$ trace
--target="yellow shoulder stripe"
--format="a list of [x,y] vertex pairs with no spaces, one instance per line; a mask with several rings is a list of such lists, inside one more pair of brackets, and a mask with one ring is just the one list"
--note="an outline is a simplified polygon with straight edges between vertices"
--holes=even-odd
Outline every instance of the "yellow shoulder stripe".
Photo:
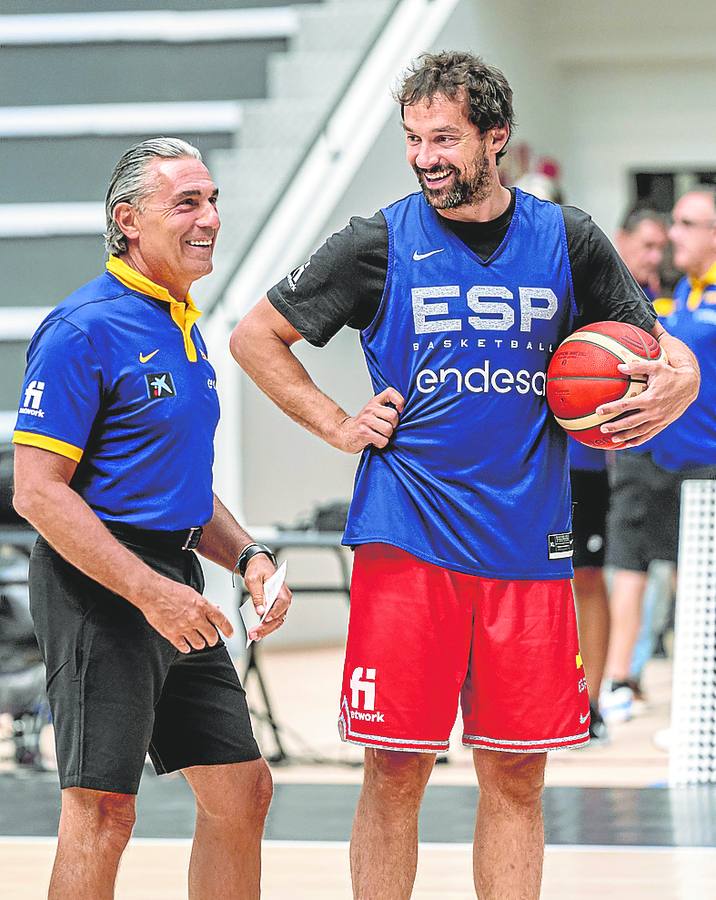
[[76,462],[81,460],[83,453],[83,449],[58,439],[30,432],[16,430],[13,435],[12,443],[36,447],[40,449],[47,450],[70,459]]
[[658,297],[653,302],[654,309],[658,316],[663,317],[669,316],[675,309],[675,302],[672,298],[666,297]]

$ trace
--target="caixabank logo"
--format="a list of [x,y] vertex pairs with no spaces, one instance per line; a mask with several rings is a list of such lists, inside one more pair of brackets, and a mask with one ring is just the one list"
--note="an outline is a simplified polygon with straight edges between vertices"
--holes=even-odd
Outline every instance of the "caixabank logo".
[[171,373],[167,372],[161,373],[149,373],[144,376],[149,399],[162,399],[176,396],[176,391]]

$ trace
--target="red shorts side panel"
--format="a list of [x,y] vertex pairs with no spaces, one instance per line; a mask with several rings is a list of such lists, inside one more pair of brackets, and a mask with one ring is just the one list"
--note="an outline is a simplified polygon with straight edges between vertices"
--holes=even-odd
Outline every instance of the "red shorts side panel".
[[471,578],[426,563],[395,547],[379,544],[366,544],[356,548],[351,589],[351,605],[338,730],[344,740],[380,748],[432,752],[446,750],[457,712],[460,691],[466,675],[469,658],[472,612],[469,599],[459,586]]
[[574,601],[570,581],[508,581],[481,579],[481,597],[477,607],[469,671],[462,693],[462,705],[464,728],[463,743],[468,746],[514,752],[536,752],[577,746],[589,741],[589,703],[584,670],[579,649]]

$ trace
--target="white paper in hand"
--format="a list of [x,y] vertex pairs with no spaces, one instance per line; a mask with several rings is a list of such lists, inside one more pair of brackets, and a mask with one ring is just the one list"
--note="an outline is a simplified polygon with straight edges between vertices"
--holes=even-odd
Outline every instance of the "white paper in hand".
[[287,564],[285,560],[274,574],[264,582],[264,613],[260,618],[256,611],[252,600],[249,595],[239,609],[247,635],[246,648],[253,642],[248,633],[264,622],[272,607],[286,578]]

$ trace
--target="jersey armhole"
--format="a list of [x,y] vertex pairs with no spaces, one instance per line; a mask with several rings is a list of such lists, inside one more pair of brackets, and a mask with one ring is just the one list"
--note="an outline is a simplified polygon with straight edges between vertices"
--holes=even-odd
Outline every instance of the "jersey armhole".
[[559,206],[559,223],[562,245],[566,263],[568,280],[571,300],[572,324],[577,320],[579,316],[574,285],[571,260],[569,253],[569,247],[566,230],[566,224],[563,211],[561,206]]
[[371,337],[383,314],[387,299],[392,278],[394,263],[394,237],[392,225],[386,216],[381,211],[386,225],[388,248],[388,252],[386,273],[384,285],[380,301],[372,320],[365,328],[360,331],[361,339],[367,339]]

